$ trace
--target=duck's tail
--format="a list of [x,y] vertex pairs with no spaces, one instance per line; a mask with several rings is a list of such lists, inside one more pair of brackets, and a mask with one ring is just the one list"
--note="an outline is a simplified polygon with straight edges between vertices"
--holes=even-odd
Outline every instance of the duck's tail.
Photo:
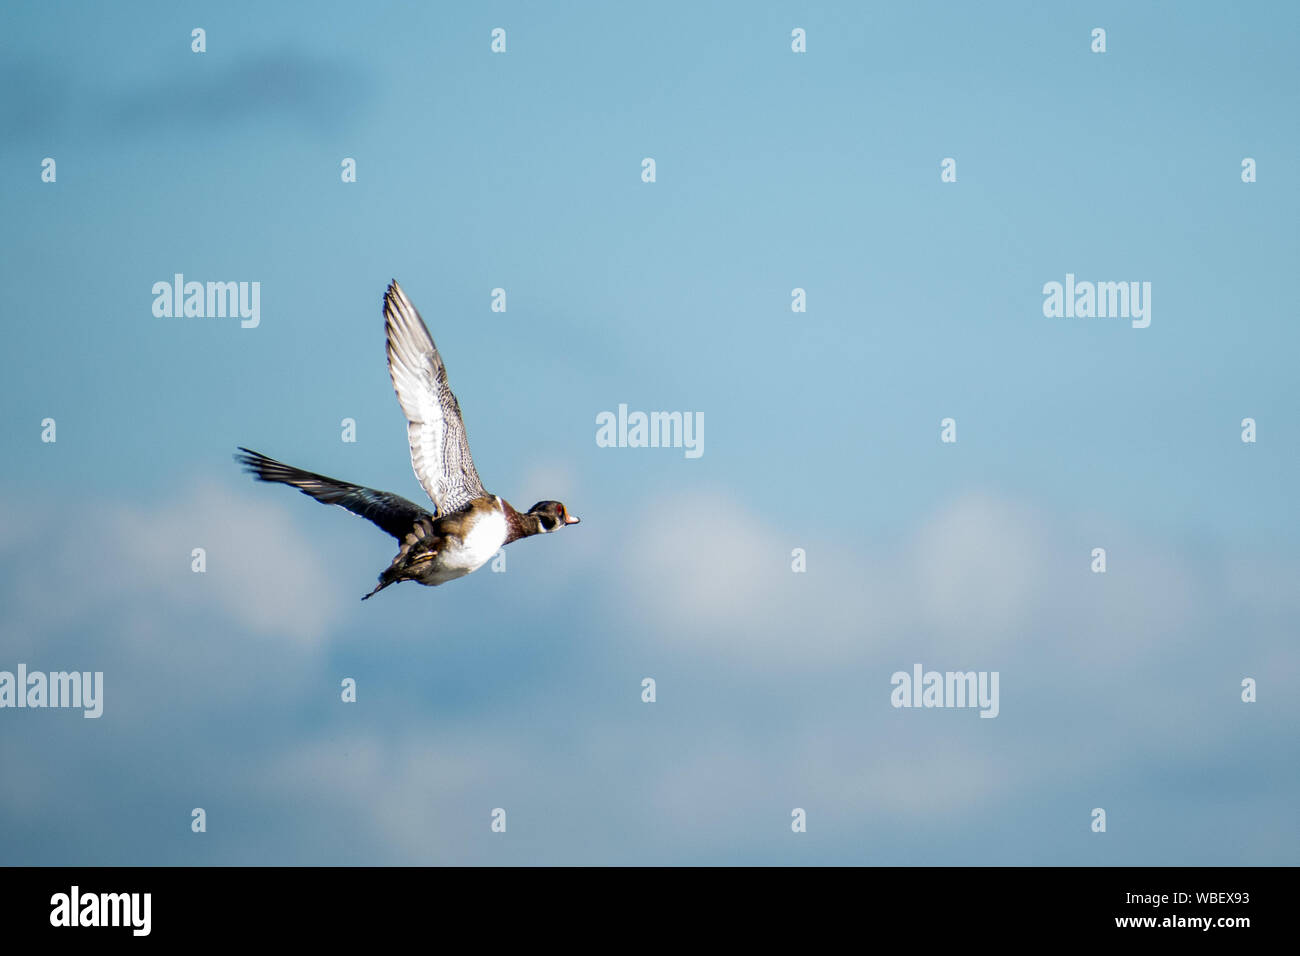
[[379,577],[379,584],[361,600],[367,599],[392,584],[407,580],[420,580],[419,575],[411,570],[417,566],[433,560],[437,555],[441,543],[433,528],[434,517],[426,515],[415,521],[412,527],[404,536],[399,551],[388,568],[383,571]]
[[395,583],[401,579],[394,577],[388,577],[387,572],[380,577],[379,584],[373,590],[362,597],[363,601],[368,599],[378,592]]

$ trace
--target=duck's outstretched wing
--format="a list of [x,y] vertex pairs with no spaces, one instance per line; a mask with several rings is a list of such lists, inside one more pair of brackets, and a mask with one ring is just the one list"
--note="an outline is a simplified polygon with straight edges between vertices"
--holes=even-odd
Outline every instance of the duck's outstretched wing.
[[472,460],[458,402],[449,386],[444,363],[420,315],[404,294],[397,282],[392,280],[384,297],[388,364],[395,391],[407,419],[412,465],[417,478],[437,507],[439,516],[458,511],[485,491]]
[[421,518],[431,517],[425,509],[400,496],[333,479],[290,466],[241,446],[235,459],[259,480],[287,484],[323,503],[337,505],[369,520],[401,542]]

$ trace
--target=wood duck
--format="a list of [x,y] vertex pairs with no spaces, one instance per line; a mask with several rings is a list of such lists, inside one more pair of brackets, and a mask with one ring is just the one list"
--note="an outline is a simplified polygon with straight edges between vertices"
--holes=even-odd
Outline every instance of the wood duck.
[[421,317],[394,279],[384,297],[388,364],[393,385],[407,421],[413,471],[435,506],[433,513],[400,496],[333,479],[290,466],[241,446],[235,459],[260,481],[285,483],[323,503],[340,506],[373,522],[400,542],[399,552],[363,601],[392,584],[409,580],[432,587],[469,574],[484,564],[503,546],[526,536],[549,533],[580,521],[558,501],[541,501],[522,514],[501,497],[486,493],[472,460],[458,401],[449,387],[445,365]]

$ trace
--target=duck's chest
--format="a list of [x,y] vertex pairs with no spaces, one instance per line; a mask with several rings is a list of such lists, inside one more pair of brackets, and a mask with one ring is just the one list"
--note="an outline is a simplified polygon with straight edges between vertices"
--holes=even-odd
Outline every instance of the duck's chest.
[[477,513],[459,529],[461,533],[447,536],[444,540],[439,563],[444,570],[470,572],[487,562],[503,545],[507,536],[507,524],[505,514],[500,510],[484,510]]

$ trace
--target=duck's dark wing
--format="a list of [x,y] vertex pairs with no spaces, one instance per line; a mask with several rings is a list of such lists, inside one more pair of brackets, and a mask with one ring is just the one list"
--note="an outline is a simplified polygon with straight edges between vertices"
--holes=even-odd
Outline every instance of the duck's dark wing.
[[485,492],[472,460],[458,402],[449,386],[444,363],[420,315],[394,280],[389,284],[384,301],[386,324],[388,365],[395,390],[408,422],[408,435],[414,472],[441,515],[454,513]]
[[254,451],[242,447],[235,459],[260,481],[285,483],[323,503],[337,505],[371,521],[401,542],[421,517],[431,517],[427,511],[414,503],[397,495],[333,479],[287,465]]

